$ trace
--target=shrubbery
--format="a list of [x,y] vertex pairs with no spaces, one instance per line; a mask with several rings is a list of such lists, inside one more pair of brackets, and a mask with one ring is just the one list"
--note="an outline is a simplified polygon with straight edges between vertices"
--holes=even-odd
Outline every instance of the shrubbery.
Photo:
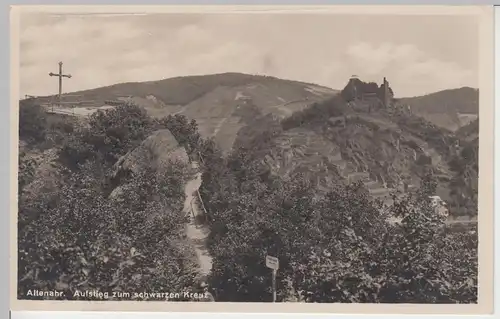
[[175,116],[169,115],[159,120],[159,125],[168,129],[174,136],[179,144],[184,147],[189,155],[192,156],[195,154],[198,149],[201,138],[198,132],[198,127],[196,121],[194,120],[189,121],[185,116],[180,114],[173,115]]
[[[33,179],[33,164],[21,155],[20,171],[18,241],[18,297],[25,299],[28,289],[44,290],[57,289],[67,290],[67,295],[62,298],[79,299],[72,294],[77,290],[91,290],[125,292],[161,292],[190,290],[197,275],[195,254],[184,238],[184,227],[187,220],[182,211],[184,200],[184,185],[190,176],[186,164],[174,162],[167,165],[168,169],[164,172],[148,170],[131,176],[108,197],[104,190],[113,162],[143,141],[157,125],[141,108],[133,105],[127,105],[96,113],[90,117],[89,125],[79,127],[68,136],[61,148],[59,169],[64,177],[61,188],[51,193],[23,194],[23,187]],[[24,136],[43,143],[43,135],[38,135],[32,130],[24,130]],[[20,117],[24,124],[30,122],[25,117],[35,113],[32,109]]]
[[[360,184],[332,189],[325,197],[316,197],[317,192],[307,179],[299,177],[286,182],[278,178],[256,174],[251,162],[245,161],[248,157],[241,154],[231,161],[212,158],[203,176],[202,195],[212,218],[210,250],[214,259],[211,281],[221,301],[271,301],[271,271],[265,267],[265,255],[278,256],[280,263],[277,280],[278,301],[299,300],[314,302],[461,303],[477,302],[477,233],[459,233],[447,231],[443,218],[438,216],[427,200],[428,196],[434,194],[436,186],[431,176],[427,176],[419,192],[398,200],[387,210],[381,210],[381,204],[371,200]],[[400,226],[387,222],[388,213],[401,219]],[[233,162],[242,159],[238,166]]]
[[[477,302],[477,229],[470,232],[450,231],[428,202],[427,197],[436,193],[432,176],[426,176],[419,192],[396,200],[392,206],[383,209],[381,203],[372,201],[361,184],[338,187],[321,196],[305,176],[297,175],[293,180],[283,180],[260,170],[261,150],[269,146],[275,134],[290,128],[344,114],[345,101],[333,99],[298,113],[282,123],[282,128],[274,127],[247,141],[229,156],[225,157],[212,140],[201,139],[195,122],[178,115],[154,121],[140,108],[130,104],[92,115],[88,125],[71,129],[61,148],[60,158],[65,179],[62,188],[54,192],[23,196],[22,188],[33,179],[33,164],[21,155],[20,166],[18,297],[26,298],[27,289],[68,289],[70,299],[74,290],[97,289],[104,291],[179,291],[191,288],[196,280],[195,256],[183,238],[186,219],[182,212],[184,197],[183,185],[189,177],[186,165],[172,162],[165,173],[147,170],[131,176],[108,196],[104,189],[109,171],[116,159],[133,149],[154,130],[167,127],[190,155],[201,154],[204,169],[200,191],[209,214],[209,249],[214,261],[210,281],[219,301],[271,301],[271,271],[265,267],[265,255],[278,256],[280,263],[277,280],[278,301],[301,300],[310,302],[465,303]],[[38,116],[36,109],[29,109],[21,119],[28,127],[23,132],[25,138],[40,142],[45,140],[44,125],[31,121]],[[401,224],[388,223],[387,218],[392,215],[400,218]]]
[[29,143],[38,143],[45,140],[48,125],[47,120],[47,115],[45,111],[39,106],[32,103],[26,103],[19,106],[19,137]]
[[478,140],[471,142],[465,142],[461,151],[458,155],[453,156],[449,162],[449,165],[454,174],[454,175],[450,182],[450,194],[451,200],[450,205],[454,215],[462,215],[477,216],[478,206],[478,148],[479,150]]
[[328,120],[330,117],[334,117],[343,115],[349,112],[349,108],[343,98],[339,96],[336,96],[332,98],[322,102],[318,102],[307,108],[301,111],[295,112],[291,116],[287,118],[282,121],[282,126],[284,130],[288,130],[297,127],[299,127],[307,123],[311,124],[315,122]]

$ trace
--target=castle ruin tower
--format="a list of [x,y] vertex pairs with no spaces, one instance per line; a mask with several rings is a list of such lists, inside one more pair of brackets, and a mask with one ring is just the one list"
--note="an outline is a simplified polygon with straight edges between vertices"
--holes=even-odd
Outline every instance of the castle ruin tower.
[[354,100],[357,100],[358,96],[356,81],[358,79],[357,75],[352,75],[349,81],[349,84],[347,85],[351,85],[352,95],[354,98]]
[[384,89],[383,94],[383,103],[385,108],[388,108],[390,105],[391,99],[389,87],[389,84],[385,76],[383,79],[383,85]]

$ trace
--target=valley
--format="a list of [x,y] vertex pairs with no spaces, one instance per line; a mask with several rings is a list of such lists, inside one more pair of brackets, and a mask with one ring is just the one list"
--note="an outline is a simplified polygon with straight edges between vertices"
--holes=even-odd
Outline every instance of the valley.
[[[417,247],[437,260],[449,262],[462,250],[453,245],[467,245],[476,239],[457,240],[473,233],[477,223],[477,188],[478,120],[470,115],[455,132],[432,122],[391,97],[372,97],[381,91],[393,93],[385,79],[380,91],[357,95],[365,87],[375,87],[351,80],[342,92],[312,84],[266,77],[230,73],[201,77],[175,78],[157,82],[129,83],[68,94],[64,106],[52,106],[49,98],[37,97],[21,101],[20,151],[20,217],[22,250],[28,252],[36,227],[43,230],[43,235],[85,250],[84,254],[96,264],[112,257],[103,247],[119,251],[118,260],[126,260],[131,270],[127,283],[116,283],[112,274],[106,274],[106,285],[136,287],[155,277],[154,285],[171,289],[195,288],[201,280],[207,281],[220,301],[267,301],[268,271],[262,263],[266,255],[278,256],[282,268],[278,281],[279,300],[299,300],[312,302],[344,299],[334,290],[318,294],[320,282],[330,283],[331,274],[349,277],[349,268],[375,279],[359,279],[361,291],[371,291],[373,280],[388,284],[379,271],[366,270],[373,263],[383,271],[404,278],[405,272],[394,263],[400,244],[416,245],[412,238],[414,230],[441,240],[445,253],[431,245]],[[82,246],[78,238],[68,238],[64,232],[52,232],[51,222],[88,234],[97,231],[114,235],[94,246]],[[68,286],[98,282],[101,274],[95,271],[84,277],[59,278]],[[386,302],[394,299],[387,288],[371,297],[354,294],[355,300]],[[434,195],[447,203],[448,217],[440,216],[428,201]],[[22,263],[30,265],[50,252],[40,251]],[[76,100],[71,108],[71,95],[95,104],[83,106]],[[47,243],[51,254],[64,255],[64,251]],[[355,95],[347,96],[350,85],[359,85]],[[32,282],[30,273],[22,273],[22,283]],[[474,248],[467,248],[468,259],[472,260]],[[421,264],[427,267],[428,260],[418,260]],[[43,279],[37,278],[39,285],[47,284]],[[396,284],[403,288],[405,278]],[[453,283],[458,287],[464,278]],[[402,296],[402,301],[414,298]]]

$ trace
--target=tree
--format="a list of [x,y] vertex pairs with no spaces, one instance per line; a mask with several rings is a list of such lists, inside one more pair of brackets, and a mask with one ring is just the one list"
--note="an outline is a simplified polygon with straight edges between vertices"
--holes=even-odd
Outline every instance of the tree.
[[142,142],[153,130],[153,123],[145,109],[133,104],[125,104],[103,111],[101,110],[94,113],[90,116],[89,127],[82,131],[80,135],[83,142],[91,146],[92,151],[100,153],[105,161],[113,163],[119,158]]
[[335,96],[327,100],[321,102],[315,103],[308,107],[300,111],[295,112],[289,117],[284,119],[281,123],[284,130],[288,130],[308,124],[309,125],[313,125],[317,123],[327,121],[331,117],[335,117],[344,115],[349,112],[346,102],[341,96]]
[[108,110],[100,110],[92,114],[90,117],[88,126],[77,126],[68,136],[60,148],[59,159],[62,164],[72,170],[78,170],[79,167],[89,161],[102,162],[108,167],[112,165],[122,156],[139,145],[155,128],[154,122],[147,114],[146,110],[134,104],[124,104]]
[[372,202],[360,183],[345,187],[341,186],[335,188],[317,203],[318,215],[315,225],[310,227],[316,232],[309,232],[310,236],[308,243],[310,250],[305,253],[301,260],[297,260],[294,269],[295,276],[294,283],[299,294],[299,298],[311,302],[375,302],[375,295],[377,288],[377,279],[372,277],[367,270],[371,265],[374,252],[384,245],[384,237],[389,226],[386,221],[387,216],[381,209],[381,204]]
[[[337,256],[329,250],[328,256],[318,253],[311,257],[313,268],[307,268],[308,282],[313,284],[308,287],[310,301],[323,302],[340,302],[439,303],[476,302],[475,288],[477,275],[477,264],[474,260],[477,251],[474,245],[474,239],[466,235],[468,244],[456,244],[457,235],[447,233],[444,224],[444,218],[437,214],[427,197],[434,194],[436,185],[431,176],[427,175],[424,179],[421,187],[416,195],[410,195],[400,200],[396,199],[396,203],[390,208],[390,212],[401,219],[401,225],[386,225],[383,218],[378,218],[378,226],[370,224],[360,225],[351,229],[344,226],[333,242],[339,241],[344,244],[343,249],[347,254]],[[359,199],[346,197],[347,201],[337,200],[336,203],[352,203]],[[349,209],[352,220],[360,220],[351,214],[359,209]],[[466,260],[460,260],[458,253],[461,249],[462,256],[466,256]],[[365,205],[367,212],[374,212],[370,205]]]
[[454,215],[462,215],[466,214],[472,216],[477,215],[478,205],[478,143],[477,140],[470,143],[465,143],[460,153],[460,156],[453,156],[449,162],[450,169],[455,173],[449,183],[452,211],[450,212]]
[[188,121],[187,117],[181,114],[174,115],[169,115],[159,120],[160,125],[168,129],[174,136],[179,144],[184,147],[189,155],[192,156],[195,151],[198,150],[201,137],[198,132],[198,128],[197,124],[195,120]]
[[41,107],[30,102],[26,103],[20,103],[19,112],[19,138],[25,140],[29,143],[35,143],[40,142],[44,140],[47,133],[47,125],[46,113]]
[[170,168],[163,173],[146,171],[132,177],[109,198],[103,196],[101,174],[97,173],[98,165],[89,160],[78,171],[67,174],[68,179],[61,189],[54,193],[43,193],[20,205],[18,240],[19,259],[18,264],[18,296],[26,299],[27,289],[63,289],[69,292],[61,299],[82,299],[74,294],[75,290],[98,289],[103,292],[120,291],[126,292],[147,290],[151,292],[182,291],[193,286],[196,274],[195,254],[183,238],[184,227],[186,219],[182,211],[184,197],[183,186],[188,176],[185,168],[178,163],[171,163]]
[[[278,181],[271,186],[267,186],[263,183],[256,180],[245,181],[241,186],[241,192],[226,199],[225,209],[219,204],[219,210],[213,211],[214,220],[211,224],[211,243],[210,248],[213,258],[213,273],[211,279],[212,284],[217,290],[218,299],[229,301],[269,301],[271,297],[270,292],[271,280],[270,271],[265,266],[264,261],[267,254],[280,258],[280,275],[278,279],[278,297],[281,301],[289,294],[288,287],[291,275],[289,262],[293,260],[295,255],[307,248],[301,240],[307,232],[303,227],[297,227],[300,223],[312,218],[310,214],[311,188],[305,177],[299,184],[283,184]],[[266,199],[256,203],[255,198]]]
[[[202,189],[212,216],[210,242],[210,250],[213,257],[212,286],[216,287],[220,301],[270,301],[270,271],[264,265],[265,256],[269,254],[279,258],[280,264],[277,281],[278,300],[289,300],[293,297],[310,302],[378,302],[399,303],[432,302],[436,303],[475,302],[477,298],[477,250],[474,234],[450,233],[444,224],[444,218],[437,214],[428,197],[435,194],[436,183],[430,173],[424,176],[420,191],[397,199],[392,206],[384,208],[380,202],[372,201],[361,184],[337,187],[323,197],[318,196],[305,176],[286,181],[271,176],[264,180],[261,175],[253,173],[252,163],[241,153],[229,161],[223,160],[207,166]],[[395,216],[402,221],[398,224],[389,224],[388,216]],[[455,242],[463,235],[466,244]],[[459,258],[460,250],[466,257],[466,262]]]

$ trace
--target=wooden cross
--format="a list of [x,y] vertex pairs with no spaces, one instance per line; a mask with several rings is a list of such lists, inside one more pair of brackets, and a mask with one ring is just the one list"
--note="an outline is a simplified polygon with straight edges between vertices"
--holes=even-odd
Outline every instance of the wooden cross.
[[62,87],[62,78],[64,77],[71,78],[71,75],[69,74],[65,75],[62,71],[62,67],[63,63],[61,62],[59,62],[59,73],[54,73],[50,72],[49,75],[50,76],[55,76],[59,77],[59,89],[58,98],[59,102],[61,101]]

